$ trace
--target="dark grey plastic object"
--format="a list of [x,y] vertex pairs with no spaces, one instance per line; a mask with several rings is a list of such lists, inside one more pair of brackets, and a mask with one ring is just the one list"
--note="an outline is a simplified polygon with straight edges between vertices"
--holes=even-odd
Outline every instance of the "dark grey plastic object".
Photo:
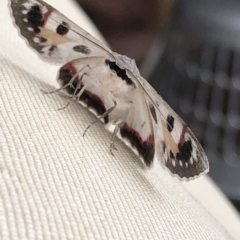
[[164,98],[188,124],[203,144],[210,162],[210,175],[220,187],[231,199],[240,201],[240,1],[234,0],[180,0],[176,7],[174,17],[162,40],[164,48],[159,64],[151,76],[151,83]]

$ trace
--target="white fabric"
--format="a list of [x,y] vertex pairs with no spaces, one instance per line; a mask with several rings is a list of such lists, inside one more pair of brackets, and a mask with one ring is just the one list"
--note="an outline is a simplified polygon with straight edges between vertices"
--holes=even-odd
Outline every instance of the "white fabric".
[[184,186],[197,200],[201,202],[201,203],[206,209],[208,211],[233,235],[236,239],[240,239],[240,215],[236,210],[233,205],[231,205],[225,195],[223,195],[219,188],[217,188],[214,182],[207,176],[206,177],[202,177],[190,182],[182,182]]
[[[136,156],[118,140],[116,144],[118,149],[113,157],[109,152],[109,146],[111,134],[104,130],[102,122],[91,127],[83,139],[82,134],[86,127],[96,118],[78,104],[73,103],[63,111],[56,110],[66,104],[67,100],[55,94],[49,95],[43,95],[40,89],[50,90],[48,86],[38,80],[57,86],[55,82],[57,67],[41,61],[33,51],[27,47],[24,41],[18,36],[17,31],[12,25],[7,6],[7,0],[1,0],[0,7],[0,27],[1,31],[0,46],[0,123],[1,127],[0,140],[0,239],[167,239],[201,239],[240,239],[239,231],[231,231],[231,227],[227,225],[223,226],[207,209],[188,192],[176,178],[172,178],[169,173],[157,166],[150,171],[146,170]],[[235,225],[240,227],[239,219],[229,209],[229,203],[225,201],[224,207],[226,214]],[[71,8],[70,2],[61,0],[60,4],[63,13]],[[205,197],[213,196],[216,200],[222,198],[222,194],[207,192]],[[80,18],[74,22],[83,23]],[[74,14],[70,10],[72,19]]]

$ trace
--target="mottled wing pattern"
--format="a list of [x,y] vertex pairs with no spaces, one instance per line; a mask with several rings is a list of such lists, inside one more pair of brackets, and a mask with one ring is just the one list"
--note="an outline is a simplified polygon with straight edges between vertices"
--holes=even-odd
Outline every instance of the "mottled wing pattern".
[[108,56],[111,51],[99,41],[67,18],[48,4],[40,0],[12,0],[10,3],[15,22],[20,31],[21,35],[25,37],[28,41],[28,44],[38,52],[45,60],[58,63],[65,63],[77,58],[93,56]]
[[151,118],[149,113],[149,109],[143,95],[139,92],[133,99],[132,107],[127,117],[120,128],[119,132],[120,136],[123,140],[126,139],[130,142],[130,145],[135,153],[140,156],[140,157],[148,168],[152,165],[154,159],[155,151],[155,140],[158,136],[155,135],[153,126]]
[[153,126],[154,132],[157,137],[156,139],[155,150],[157,159],[162,163],[162,165],[167,167],[173,175],[175,175],[183,179],[189,180],[197,177],[209,171],[209,164],[205,153],[202,147],[192,132],[183,121],[159,95],[144,78],[140,78],[139,81],[144,89],[145,93],[145,97],[148,104],[153,121]]
[[151,166],[153,162],[156,158],[174,175],[178,176],[179,178],[189,180],[199,176],[209,170],[208,160],[201,146],[192,132],[179,117],[146,81],[141,76],[133,60],[125,56],[115,53],[110,50],[99,41],[43,1],[39,0],[11,0],[10,4],[15,22],[20,31],[21,35],[26,38],[30,46],[36,50],[41,55],[44,60],[63,63],[64,65],[60,68],[57,79],[62,89],[66,90],[67,92],[96,114],[106,124],[110,122],[116,125],[119,131],[115,133],[131,146],[136,154],[139,155],[147,166]]

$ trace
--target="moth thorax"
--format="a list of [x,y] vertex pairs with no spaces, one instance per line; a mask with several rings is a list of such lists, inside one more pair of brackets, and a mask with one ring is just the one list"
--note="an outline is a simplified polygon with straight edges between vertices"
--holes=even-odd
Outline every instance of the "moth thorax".
[[113,55],[115,59],[117,65],[122,69],[126,69],[130,71],[134,76],[138,78],[139,77],[141,76],[139,71],[136,65],[135,60],[132,59],[124,55],[119,54],[114,52],[112,52]]

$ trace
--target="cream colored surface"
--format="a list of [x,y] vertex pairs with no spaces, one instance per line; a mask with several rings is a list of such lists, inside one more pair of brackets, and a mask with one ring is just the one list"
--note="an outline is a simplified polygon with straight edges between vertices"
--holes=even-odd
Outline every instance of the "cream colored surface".
[[217,188],[215,184],[210,177],[207,176],[196,179],[195,181],[187,182],[181,182],[184,186],[197,200],[201,202],[201,203],[206,209],[208,211],[233,235],[236,239],[240,239],[240,216],[234,207],[234,206],[229,203],[229,201],[219,188]]
[[[84,129],[96,118],[76,103],[71,104],[68,108],[57,112],[57,108],[64,106],[68,100],[57,95],[43,95],[39,89],[50,89],[41,80],[55,86],[55,79],[57,67],[41,61],[34,52],[27,48],[26,44],[18,35],[16,30],[12,25],[8,12],[6,0],[2,0],[0,4],[0,26],[1,30],[0,47],[0,127],[0,239],[171,239],[240,239],[240,221],[226,200],[220,205],[212,204],[208,199],[215,199],[222,202],[222,195],[215,191],[215,187],[204,181],[195,185],[200,190],[194,194],[199,196],[198,201],[187,191],[177,179],[171,177],[168,172],[157,166],[152,171],[147,171],[135,155],[118,140],[117,145],[118,149],[114,158],[109,152],[109,146],[111,135],[105,131],[101,123],[92,126],[83,139],[82,134]],[[215,217],[218,211],[223,211],[231,223],[229,224]],[[61,0],[62,11],[67,10],[73,15],[69,2]],[[234,231],[231,226],[239,227]],[[216,209],[210,213],[208,209]],[[209,189],[206,194],[204,189]]]

